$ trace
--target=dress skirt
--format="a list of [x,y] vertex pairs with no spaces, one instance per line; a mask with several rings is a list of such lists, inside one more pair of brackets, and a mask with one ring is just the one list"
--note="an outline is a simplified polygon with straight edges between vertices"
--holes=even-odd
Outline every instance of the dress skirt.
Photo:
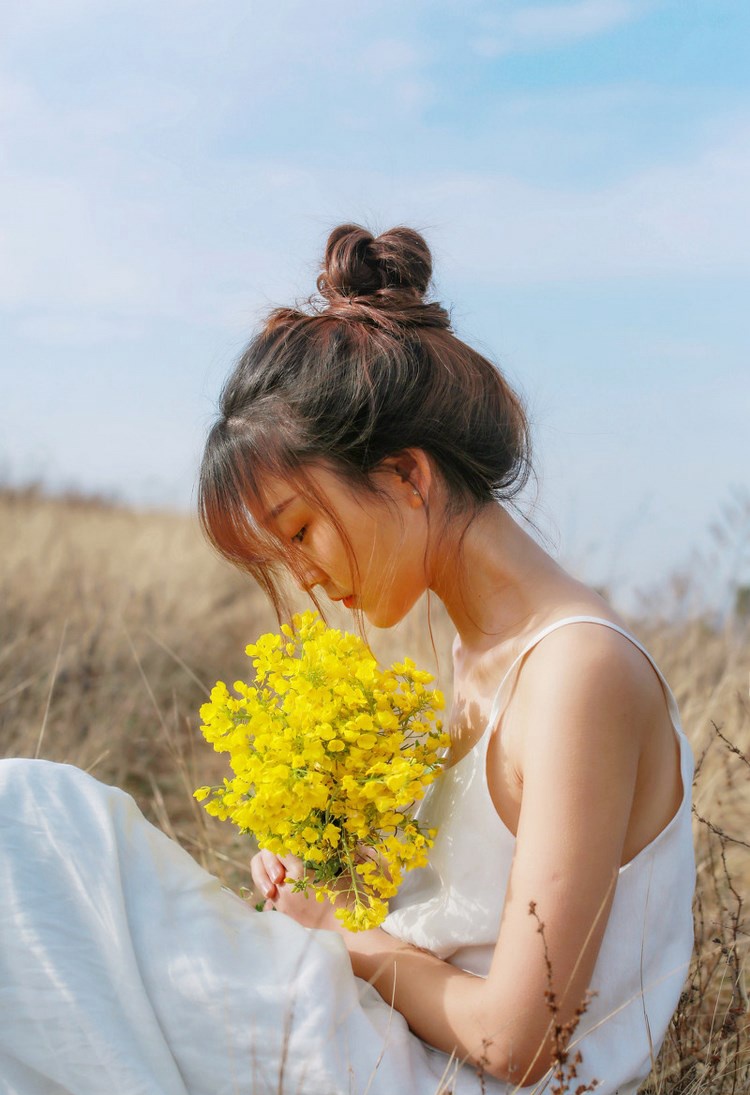
[[131,797],[69,765],[15,759],[0,761],[0,1092],[7,1095],[369,1095],[472,1095],[509,1089],[423,1043],[371,986],[353,976],[344,943],[335,933],[305,929],[281,913],[260,913],[226,889],[183,849],[144,819]]

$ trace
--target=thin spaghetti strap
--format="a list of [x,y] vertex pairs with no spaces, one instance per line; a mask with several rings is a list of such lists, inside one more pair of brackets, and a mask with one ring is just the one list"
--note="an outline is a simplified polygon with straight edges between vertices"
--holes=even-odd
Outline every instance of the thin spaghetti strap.
[[599,617],[583,615],[577,615],[563,618],[549,625],[533,636],[511,664],[501,680],[494,697],[487,725],[491,733],[500,713],[500,705],[504,687],[516,667],[527,654],[546,636],[559,628],[569,624],[582,622],[599,624],[610,628],[620,633],[637,647],[649,661],[659,678],[663,688],[672,722],[676,731],[682,732],[678,707],[671,689],[653,658],[646,648],[630,633],[612,621]]

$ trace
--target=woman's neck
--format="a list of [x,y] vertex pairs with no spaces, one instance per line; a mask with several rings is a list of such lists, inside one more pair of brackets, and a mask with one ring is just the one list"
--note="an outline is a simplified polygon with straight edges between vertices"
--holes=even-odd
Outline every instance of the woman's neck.
[[470,524],[459,549],[456,543],[446,541],[438,551],[431,588],[443,602],[457,630],[462,647],[479,652],[514,638],[529,627],[549,609],[556,588],[559,592],[563,584],[577,584],[517,523],[500,504],[491,504],[486,506]]

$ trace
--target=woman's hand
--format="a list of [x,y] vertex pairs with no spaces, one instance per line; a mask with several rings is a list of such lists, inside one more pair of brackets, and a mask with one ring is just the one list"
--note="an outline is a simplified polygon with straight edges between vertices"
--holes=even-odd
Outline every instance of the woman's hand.
[[261,849],[251,860],[251,874],[256,888],[266,900],[272,901],[278,895],[278,887],[283,885],[286,874],[286,868],[282,859],[269,851]]
[[329,930],[344,933],[343,925],[334,917],[335,907],[347,903],[344,893],[334,907],[326,896],[323,902],[317,901],[313,887],[309,886],[307,892],[295,891],[291,884],[305,875],[304,862],[293,856],[279,857],[269,851],[261,850],[251,860],[251,874],[256,887],[266,898],[264,910],[275,909],[286,914],[305,927]]

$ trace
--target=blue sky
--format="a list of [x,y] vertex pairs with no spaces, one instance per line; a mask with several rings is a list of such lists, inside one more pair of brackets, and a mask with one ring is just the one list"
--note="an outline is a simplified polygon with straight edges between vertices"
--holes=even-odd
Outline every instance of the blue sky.
[[535,433],[539,479],[535,516],[564,562],[587,581],[610,584],[623,606],[712,545],[708,530],[732,501],[750,494],[750,378],[746,316],[750,259],[750,6],[742,0],[568,0],[561,2],[252,3],[247,0],[6,0],[0,12],[0,321],[3,396],[0,407],[0,476],[108,492],[137,503],[190,506],[199,454],[221,381],[265,309],[311,293],[326,234],[335,223],[354,219],[378,232],[400,222],[422,229],[434,251],[436,296],[452,306],[456,333],[496,359],[527,397]]

